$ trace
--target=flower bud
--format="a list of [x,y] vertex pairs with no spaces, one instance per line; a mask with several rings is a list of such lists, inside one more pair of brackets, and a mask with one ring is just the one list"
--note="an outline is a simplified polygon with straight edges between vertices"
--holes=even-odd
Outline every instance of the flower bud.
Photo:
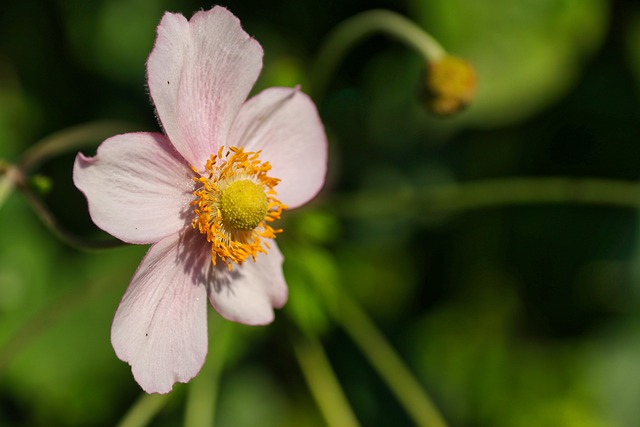
[[452,115],[459,112],[472,102],[476,89],[476,75],[475,70],[469,63],[462,59],[452,56],[447,55],[428,64],[424,81],[424,100],[428,109],[435,114],[441,116],[445,116]]

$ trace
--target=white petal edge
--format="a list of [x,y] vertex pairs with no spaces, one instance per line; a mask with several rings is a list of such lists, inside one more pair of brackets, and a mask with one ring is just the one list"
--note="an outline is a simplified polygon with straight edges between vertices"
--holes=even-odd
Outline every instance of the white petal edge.
[[255,262],[251,259],[246,261],[241,265],[234,265],[231,272],[227,271],[226,266],[216,267],[214,277],[209,283],[209,300],[218,313],[225,319],[248,325],[264,325],[272,322],[274,318],[273,308],[281,308],[287,301],[288,291],[282,271],[283,256],[275,242],[269,242],[270,248],[267,254],[260,253],[257,257]]
[[198,12],[188,22],[183,15],[166,13],[158,26],[156,42],[147,64],[149,90],[161,122],[168,136],[179,152],[195,167],[202,171],[209,156],[217,151],[218,146],[223,145],[233,120],[256,80],[262,67],[263,50],[260,45],[243,30],[238,19],[224,8],[215,6],[212,10]]
[[270,162],[272,169],[268,174],[281,180],[276,189],[279,199],[290,208],[295,208],[309,201],[319,192],[324,183],[327,170],[327,139],[315,105],[309,97],[295,88],[283,88],[275,87],[267,89],[253,97],[245,103],[236,118],[229,136],[228,145],[243,147],[248,151],[261,151],[261,160]]
[[189,244],[177,234],[166,238],[151,247],[135,274],[118,308],[112,325],[111,336],[112,345],[118,357],[131,365],[133,376],[146,393],[168,393],[175,382],[187,382],[197,374],[203,365],[207,351],[207,288],[196,277],[201,268],[202,257],[193,253]]
[[104,141],[99,147],[95,157],[88,157],[78,153],[74,164],[73,179],[76,187],[82,191],[87,199],[91,218],[97,226],[123,241],[140,244],[153,243],[185,227],[190,219],[191,211],[189,204],[193,197],[194,182],[191,178],[194,174],[184,160],[175,150],[166,137],[158,133],[129,133],[112,137]]

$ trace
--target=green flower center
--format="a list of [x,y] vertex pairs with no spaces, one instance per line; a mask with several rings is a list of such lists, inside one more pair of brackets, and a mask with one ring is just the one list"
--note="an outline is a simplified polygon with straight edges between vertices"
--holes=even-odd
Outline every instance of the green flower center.
[[220,198],[220,208],[223,220],[230,227],[237,230],[253,230],[264,220],[267,213],[268,203],[267,197],[263,188],[259,185],[248,179],[231,182],[221,193]]

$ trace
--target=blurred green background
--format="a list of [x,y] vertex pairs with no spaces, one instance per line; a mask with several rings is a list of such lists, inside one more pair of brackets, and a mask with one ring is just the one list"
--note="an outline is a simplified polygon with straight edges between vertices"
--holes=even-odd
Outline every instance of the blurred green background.
[[[290,301],[271,326],[256,328],[220,323],[212,308],[209,365],[220,344],[215,330],[226,327],[225,356],[216,415],[216,426],[325,426],[297,363],[292,344],[301,333],[320,338],[354,412],[363,426],[413,425],[409,416],[331,312],[332,299],[349,294],[373,319],[434,400],[451,427],[628,427],[640,425],[640,237],[637,208],[567,203],[485,207],[469,210],[437,208],[420,196],[425,189],[480,180],[554,176],[603,178],[636,181],[640,164],[640,7],[634,1],[580,0],[451,0],[266,2],[257,0],[222,1],[265,49],[265,67],[254,91],[276,85],[312,87],[313,63],[324,39],[339,22],[371,8],[386,8],[404,14],[436,37],[448,51],[466,58],[478,68],[479,80],[477,102],[457,117],[442,119],[429,116],[418,95],[425,63],[414,51],[379,35],[360,44],[345,58],[318,106],[330,138],[330,172],[324,192],[309,206],[287,214],[279,241],[285,255]],[[127,364],[119,361],[110,347],[109,330],[114,310],[146,248],[131,246],[97,252],[80,252],[53,238],[20,194],[15,192],[0,209],[0,426],[115,426],[141,394]],[[193,0],[20,0],[0,4],[0,158],[13,163],[32,144],[58,130],[94,120],[113,119],[131,122],[134,130],[159,130],[145,86],[145,62],[154,40],[156,26],[165,10],[190,14],[212,4]],[[36,172],[52,180],[44,200],[65,226],[87,237],[104,238],[91,222],[84,199],[70,181],[74,151],[47,162]],[[191,385],[178,385],[149,425],[181,426]]]

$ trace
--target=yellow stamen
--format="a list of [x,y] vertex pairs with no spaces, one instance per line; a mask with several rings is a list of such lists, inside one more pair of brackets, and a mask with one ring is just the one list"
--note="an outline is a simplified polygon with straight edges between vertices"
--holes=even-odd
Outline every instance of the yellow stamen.
[[190,203],[194,207],[195,217],[192,222],[192,226],[205,236],[211,245],[212,264],[216,265],[218,259],[231,270],[233,263],[241,264],[250,257],[255,260],[258,253],[265,253],[269,246],[263,239],[272,239],[283,230],[273,228],[268,224],[278,219],[286,206],[276,199],[275,187],[280,180],[266,175],[271,168],[270,164],[259,160],[259,152],[246,152],[241,148],[230,147],[226,153],[221,147],[217,154],[212,154],[205,166],[206,172],[202,174],[192,167],[197,176],[193,179],[201,185],[192,193],[197,197]]

